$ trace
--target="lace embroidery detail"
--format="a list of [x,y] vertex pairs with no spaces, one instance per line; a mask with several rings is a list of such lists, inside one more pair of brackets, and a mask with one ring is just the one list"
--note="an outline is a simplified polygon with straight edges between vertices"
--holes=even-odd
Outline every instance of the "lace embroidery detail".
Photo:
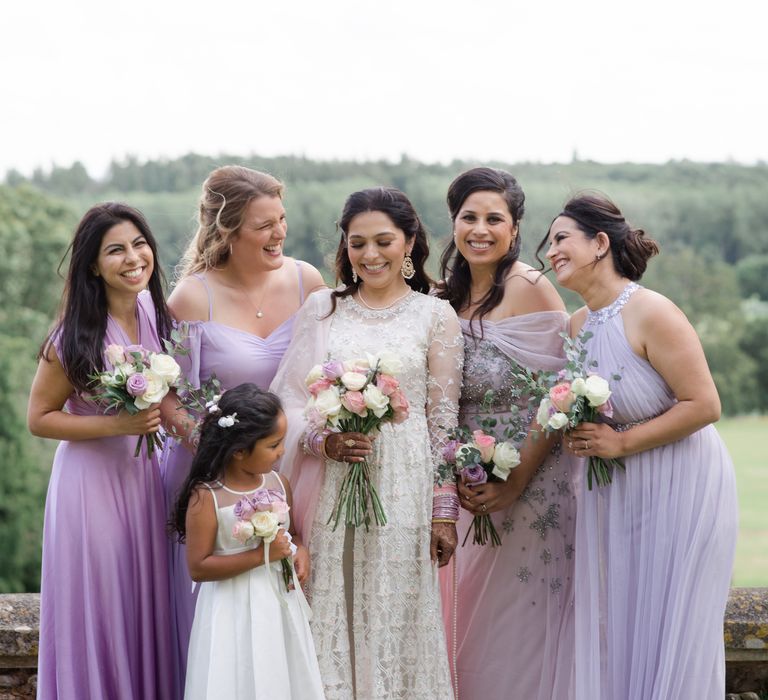
[[625,287],[618,297],[610,305],[594,311],[589,311],[585,325],[599,325],[604,323],[619,313],[630,297],[636,290],[641,288],[636,282],[629,282]]

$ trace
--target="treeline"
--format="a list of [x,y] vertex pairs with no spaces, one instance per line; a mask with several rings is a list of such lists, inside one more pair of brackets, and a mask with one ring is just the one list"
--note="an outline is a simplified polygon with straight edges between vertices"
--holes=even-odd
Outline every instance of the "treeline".
[[[201,183],[214,167],[233,162],[270,172],[285,181],[289,230],[286,252],[316,264],[333,284],[330,262],[339,240],[335,225],[346,195],[357,189],[380,184],[396,186],[409,194],[432,234],[432,271],[436,276],[439,251],[452,230],[444,198],[452,177],[477,163],[423,164],[403,156],[398,162],[315,161],[299,157],[266,158],[225,155],[214,157],[191,154],[174,160],[142,161],[132,158],[112,163],[104,179],[93,178],[81,164],[35,171],[29,179],[12,170],[0,190],[0,412],[0,590],[37,590],[43,502],[53,444],[29,437],[25,427],[26,398],[36,362],[35,355],[60,301],[62,281],[55,271],[78,219],[90,204],[109,199],[123,200],[143,210],[159,240],[164,267],[170,272],[195,229],[195,210]],[[610,165],[578,161],[567,164],[489,163],[513,172],[527,193],[526,212],[522,227],[525,260],[535,264],[534,249],[570,194],[592,188],[610,195],[636,224],[661,243],[662,255],[652,261],[643,283],[669,296],[685,311],[699,332],[726,411],[730,414],[768,410],[768,183],[768,166],[674,162],[663,165],[620,164]],[[578,302],[571,295],[563,294],[572,309]]]

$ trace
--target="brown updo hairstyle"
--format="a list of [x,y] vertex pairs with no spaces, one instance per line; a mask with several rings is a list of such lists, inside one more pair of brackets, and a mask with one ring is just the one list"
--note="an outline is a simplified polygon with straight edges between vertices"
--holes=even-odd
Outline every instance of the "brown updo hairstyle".
[[283,198],[283,184],[273,176],[241,166],[229,165],[218,168],[211,172],[203,184],[199,202],[198,229],[183,255],[178,274],[179,278],[198,272],[216,268],[229,259],[231,241],[243,223],[247,207],[252,200],[262,196]]
[[[455,221],[466,199],[475,192],[484,191],[499,193],[504,199],[516,230],[515,238],[508,252],[499,262],[494,273],[492,286],[473,313],[472,318],[482,318],[497,306],[503,299],[506,278],[509,270],[519,258],[521,247],[520,222],[524,214],[525,194],[516,179],[509,173],[504,170],[486,167],[479,167],[468,170],[456,177],[450,185],[447,194],[447,203],[452,221]],[[452,237],[441,255],[440,275],[442,280],[438,288],[438,296],[448,301],[457,312],[469,305],[470,300],[471,274],[467,261],[459,251]]]
[[[645,235],[644,229],[632,228],[616,205],[606,196],[594,193],[578,194],[570,199],[553,221],[561,216],[571,218],[588,239],[594,239],[600,231],[605,233],[610,242],[610,251],[614,268],[619,275],[632,281],[639,281],[646,270],[648,260],[659,252],[658,243]],[[539,254],[549,245],[549,231],[536,250],[536,259],[544,266]]]
[[336,283],[342,282],[345,286],[332,292],[332,314],[335,309],[337,299],[352,295],[360,285],[360,281],[355,282],[353,278],[353,270],[347,251],[349,226],[354,217],[367,212],[380,212],[388,216],[396,227],[403,231],[407,242],[413,241],[413,246],[410,254],[415,270],[413,278],[403,280],[415,291],[427,294],[432,286],[432,281],[423,268],[429,252],[426,229],[412,204],[406,195],[398,189],[390,187],[375,187],[351,193],[345,202],[341,217],[337,224],[341,235],[335,258]]

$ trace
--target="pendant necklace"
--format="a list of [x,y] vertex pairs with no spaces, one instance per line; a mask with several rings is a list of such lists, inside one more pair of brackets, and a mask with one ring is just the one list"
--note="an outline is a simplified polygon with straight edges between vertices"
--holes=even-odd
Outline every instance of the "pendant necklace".
[[269,276],[264,284],[264,290],[261,297],[259,305],[255,305],[250,295],[245,289],[241,287],[240,290],[247,299],[250,305],[255,309],[256,313],[256,318],[260,319],[264,317],[264,313],[262,310],[263,306],[269,286]]
[[390,308],[410,294],[412,290],[410,288],[402,295],[393,300],[392,302],[384,306],[378,307],[374,307],[367,303],[364,298],[362,294],[362,289],[360,286],[357,291],[359,301],[368,309],[374,311],[384,310]]

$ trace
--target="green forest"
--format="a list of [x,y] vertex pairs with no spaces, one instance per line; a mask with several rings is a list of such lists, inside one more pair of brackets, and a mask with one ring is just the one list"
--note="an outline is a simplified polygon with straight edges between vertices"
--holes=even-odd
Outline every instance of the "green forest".
[[[431,273],[437,274],[437,259],[451,228],[444,197],[449,183],[461,171],[478,163],[427,164],[403,156],[398,162],[317,161],[300,157],[208,156],[190,154],[174,160],[141,161],[132,158],[113,162],[104,178],[93,178],[82,164],[36,171],[29,178],[14,170],[7,173],[0,192],[0,414],[0,592],[39,590],[40,546],[44,499],[54,444],[30,437],[25,426],[26,401],[40,343],[56,314],[63,282],[57,271],[79,217],[95,202],[119,199],[144,211],[160,244],[162,263],[171,282],[176,262],[194,230],[196,205],[201,183],[213,168],[231,162],[269,172],[285,182],[288,225],[287,254],[309,261],[322,270],[329,284],[334,283],[329,261],[339,241],[335,223],[347,194],[372,185],[392,185],[408,193],[432,235]],[[523,259],[535,265],[534,251],[567,197],[582,190],[598,190],[612,197],[634,225],[640,227],[661,244],[661,256],[652,260],[642,283],[672,298],[685,312],[700,334],[727,416],[767,412],[768,403],[768,165],[747,166],[731,163],[604,164],[575,160],[569,164],[483,163],[509,170],[518,178],[526,194],[526,214],[522,223]],[[571,310],[576,298],[563,294]]]

